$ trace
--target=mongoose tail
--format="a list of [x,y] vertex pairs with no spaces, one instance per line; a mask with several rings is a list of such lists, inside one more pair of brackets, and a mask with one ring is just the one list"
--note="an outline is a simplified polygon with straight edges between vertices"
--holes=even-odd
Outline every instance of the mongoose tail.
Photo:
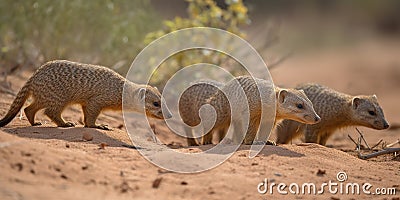
[[18,93],[15,99],[11,105],[9,110],[5,116],[0,120],[0,127],[2,127],[6,125],[11,122],[21,109],[28,98],[29,96],[29,85],[27,84],[25,84],[21,90]]

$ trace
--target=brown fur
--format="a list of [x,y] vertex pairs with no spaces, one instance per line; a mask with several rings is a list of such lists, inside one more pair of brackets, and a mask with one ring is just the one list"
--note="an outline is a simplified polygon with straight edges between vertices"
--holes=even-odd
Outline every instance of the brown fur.
[[[223,84],[219,82],[213,81],[201,81],[192,85],[183,92],[179,100],[179,109],[180,115],[183,121],[186,125],[194,127],[200,124],[201,120],[199,114],[200,107],[207,104],[207,100],[215,94],[218,90],[222,88]],[[186,131],[188,145],[191,146],[198,145],[194,136],[192,132],[193,130],[189,128],[185,128],[185,133]]]
[[325,145],[328,138],[338,129],[350,126],[363,126],[380,130],[388,128],[389,126],[384,117],[383,111],[379,105],[376,96],[366,96],[362,95],[358,96],[353,96],[341,93],[321,85],[315,84],[304,84],[296,88],[299,89],[303,89],[306,94],[313,104],[317,113],[322,119],[320,123],[313,125],[306,125],[296,122],[288,120],[284,120],[278,128],[277,133],[278,138],[276,143],[288,143],[294,138],[302,134],[305,134],[305,142],[318,143],[322,145]]
[[[83,110],[85,127],[107,129],[107,127],[94,124],[102,109],[122,110],[122,99],[125,83],[127,101],[124,103],[129,110],[140,112],[145,112],[152,117],[163,118],[161,110],[161,96],[157,89],[147,85],[139,85],[126,80],[126,79],[115,72],[105,67],[62,60],[56,60],[44,64],[34,73],[18,93],[8,112],[0,122],[0,127],[7,125],[16,115],[23,106],[26,100],[31,96],[33,101],[24,111],[29,121],[32,126],[41,124],[35,122],[34,117],[38,110],[45,109],[45,114],[55,123],[60,127],[70,127],[75,125],[69,122],[65,122],[61,115],[66,106],[73,104],[80,104]],[[142,100],[146,96],[145,101]]]
[[[222,87],[222,83],[216,84],[198,84],[190,87],[182,94],[180,101],[180,111],[183,121],[190,126],[196,126],[200,123],[199,110],[201,105],[208,104],[212,105],[216,111],[217,115],[216,121],[212,130],[202,137],[201,144],[210,144],[212,141],[212,132],[218,129],[219,140],[224,138],[231,121],[231,111],[230,104],[224,92],[234,98],[233,102],[231,102],[235,109],[240,109],[240,107],[247,104],[242,103],[248,101],[250,117],[249,119],[250,123],[247,132],[244,143],[251,144],[255,137],[260,124],[261,112],[261,101],[259,92],[255,81],[250,76],[241,76],[229,81],[226,85]],[[310,102],[302,91],[290,89],[283,89],[276,87],[271,91],[267,91],[269,88],[264,88],[265,94],[261,95],[276,95],[277,101],[277,105],[276,120],[287,118],[296,120],[307,123],[315,123],[319,121],[319,117],[315,113]],[[196,143],[194,139],[188,139],[189,145],[195,145]],[[245,98],[239,91],[238,87],[242,87],[245,93]],[[258,79],[261,86],[268,86],[268,84],[264,84],[264,80]],[[235,126],[239,122],[234,122],[235,132],[238,132],[239,127]],[[296,108],[297,104],[301,104],[305,107],[301,109]],[[240,85],[235,84],[237,80]]]

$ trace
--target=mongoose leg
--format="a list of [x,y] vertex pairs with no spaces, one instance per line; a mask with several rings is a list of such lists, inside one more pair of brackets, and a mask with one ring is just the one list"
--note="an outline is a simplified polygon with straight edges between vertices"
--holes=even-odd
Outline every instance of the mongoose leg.
[[54,107],[50,107],[46,108],[44,113],[55,123],[56,123],[58,127],[72,127],[76,126],[72,123],[70,122],[65,122],[61,115],[62,112],[64,108],[64,106],[52,106]]
[[305,132],[305,142],[308,143],[319,143],[319,130],[311,130],[308,128]]
[[198,146],[198,145],[195,138],[191,138],[193,137],[193,132],[192,128],[186,127],[185,126],[184,130],[187,136],[188,147],[189,146]]
[[82,108],[84,115],[84,119],[85,127],[91,128],[95,128],[103,130],[112,130],[106,125],[102,125],[104,124],[98,125],[95,124],[96,120],[99,115],[101,111],[101,108],[98,106],[90,104],[88,105],[82,106]]
[[35,115],[37,112],[38,111],[42,108],[35,100],[34,102],[29,105],[29,106],[24,109],[24,112],[28,120],[32,126],[37,126],[42,124],[40,122],[36,122],[36,124],[34,120],[35,116]]
[[321,145],[324,145],[325,146],[327,141],[331,134],[330,132],[325,132],[325,133],[320,135],[319,142],[317,142]]
[[193,138],[187,138],[188,146],[198,146],[198,145],[195,139]]
[[228,128],[222,128],[217,131],[218,135],[218,139],[220,143],[223,139],[224,139],[226,135],[228,130],[226,129]]
[[258,117],[251,117],[254,119],[250,119],[250,121],[247,132],[246,133],[243,143],[247,145],[248,145],[252,144],[255,138],[259,128],[260,122],[260,118]]
[[202,137],[202,139],[201,143],[204,145],[208,144],[212,144],[212,142],[213,130],[210,130],[209,132]]
[[244,130],[243,125],[241,120],[234,120],[232,123],[234,128],[234,132],[232,136],[233,145],[234,144],[240,144],[242,143],[243,135],[244,134],[248,131],[246,130]]
[[303,124],[289,120],[284,120],[281,125],[280,123],[277,127],[277,141],[275,141],[279,144],[287,144],[291,142],[292,140],[300,135],[304,134],[306,126],[307,125]]

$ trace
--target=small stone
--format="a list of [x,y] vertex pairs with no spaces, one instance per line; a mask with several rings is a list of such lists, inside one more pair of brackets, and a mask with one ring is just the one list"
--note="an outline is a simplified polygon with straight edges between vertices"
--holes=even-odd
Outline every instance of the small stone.
[[316,172],[317,176],[322,176],[326,174],[326,170],[324,170],[318,169],[317,174]]
[[189,184],[185,181],[183,181],[182,180],[181,185],[187,185]]
[[21,163],[15,163],[17,164],[13,164],[12,163],[11,168],[18,170],[16,171],[22,171],[23,167],[23,164]]
[[64,174],[61,174],[60,177],[66,180],[69,178]]
[[153,181],[152,188],[158,189],[157,188],[159,187],[162,180],[162,177],[161,177],[159,178],[158,178]]
[[88,133],[89,132],[85,132],[84,131],[83,136],[82,138],[86,141],[92,141],[93,139],[93,138],[92,134]]
[[279,173],[274,173],[275,176],[281,177],[283,175]]
[[106,143],[100,143],[99,145],[99,149],[105,149],[106,145],[107,146],[109,145]]

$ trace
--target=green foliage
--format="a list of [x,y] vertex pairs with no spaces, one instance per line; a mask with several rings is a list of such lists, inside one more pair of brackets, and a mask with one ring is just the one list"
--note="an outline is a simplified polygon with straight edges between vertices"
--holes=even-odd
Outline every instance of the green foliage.
[[[188,12],[188,18],[175,17],[173,20],[167,20],[163,22],[163,29],[147,34],[143,43],[147,44],[164,35],[181,29],[195,27],[211,27],[226,30],[245,38],[245,33],[240,28],[241,25],[246,25],[250,23],[247,13],[248,12],[247,7],[243,4],[242,0],[226,0],[225,2],[227,5],[226,9],[220,8],[214,0],[188,0],[189,4],[187,12]],[[215,51],[203,50],[187,50],[176,54],[165,61],[153,75],[151,83],[162,88],[164,83],[177,71],[185,66],[203,62],[218,65],[218,66],[230,58],[226,55]]]
[[129,66],[130,63],[142,47],[139,41],[143,40],[146,33],[153,30],[159,25],[148,1],[144,0],[137,1],[105,0],[88,1],[84,0],[63,0],[59,1],[47,0],[3,0],[0,4],[0,40],[1,50],[0,54],[3,61],[7,60],[11,62],[17,60],[22,64],[31,61],[36,64],[37,60],[43,62],[54,59],[68,59],[91,63],[99,63],[107,66],[111,66],[121,61]]

